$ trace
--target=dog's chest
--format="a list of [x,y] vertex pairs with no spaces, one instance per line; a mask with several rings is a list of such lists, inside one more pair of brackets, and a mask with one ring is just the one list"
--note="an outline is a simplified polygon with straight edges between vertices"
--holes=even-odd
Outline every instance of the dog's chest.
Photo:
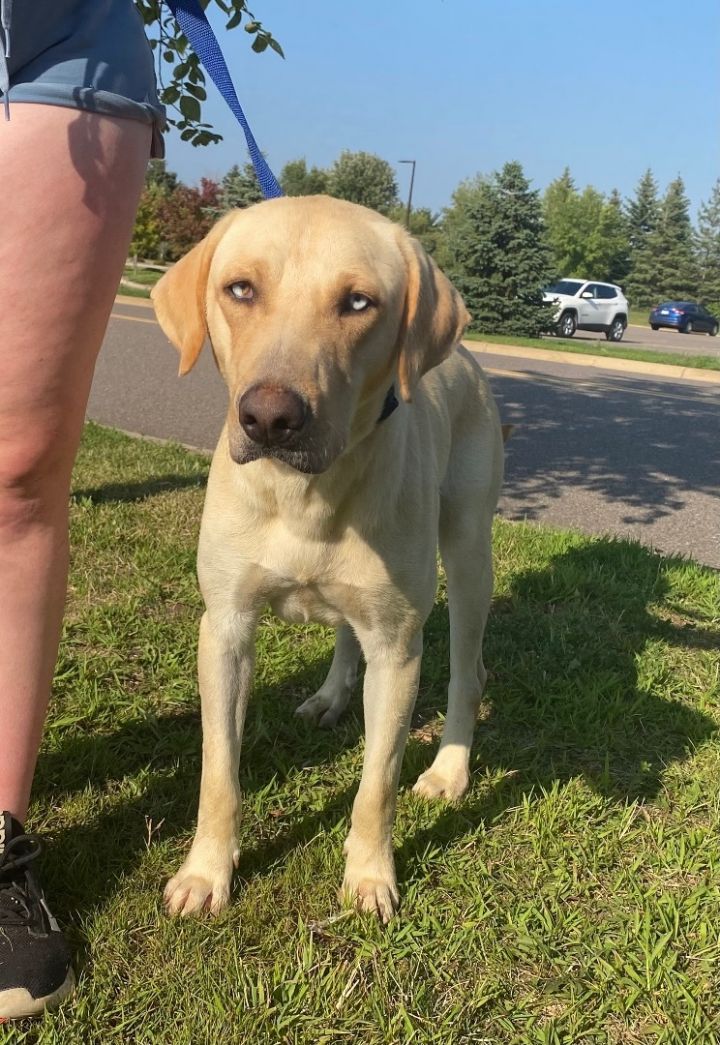
[[271,607],[274,613],[284,620],[293,623],[317,622],[332,627],[338,627],[346,618],[346,608],[336,603],[346,601],[331,596],[318,585],[309,584],[302,586],[290,587],[283,591],[276,592],[271,599]]
[[367,624],[374,621],[387,604],[391,583],[384,563],[367,547],[349,538],[339,546],[295,543],[286,533],[278,545],[269,546],[261,561],[265,571],[265,589],[271,608],[276,615],[291,623],[315,622],[336,628],[346,620]]

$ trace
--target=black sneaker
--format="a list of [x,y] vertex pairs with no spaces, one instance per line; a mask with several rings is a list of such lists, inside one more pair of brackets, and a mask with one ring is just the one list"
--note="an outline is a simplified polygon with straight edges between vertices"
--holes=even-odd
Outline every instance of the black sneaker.
[[0,812],[0,1023],[13,1019],[37,1015],[59,1004],[73,989],[75,982],[67,943],[47,906],[42,891],[28,865],[41,854],[41,843],[36,836],[25,834],[22,825],[7,812]]

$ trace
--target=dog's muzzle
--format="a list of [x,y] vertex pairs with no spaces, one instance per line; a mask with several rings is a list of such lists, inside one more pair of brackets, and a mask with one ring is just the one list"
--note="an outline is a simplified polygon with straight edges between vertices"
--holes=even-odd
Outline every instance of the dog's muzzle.
[[267,384],[257,384],[248,389],[241,397],[238,406],[239,421],[248,438],[260,447],[292,449],[297,443],[310,417],[310,410],[308,404],[298,393],[291,389]]

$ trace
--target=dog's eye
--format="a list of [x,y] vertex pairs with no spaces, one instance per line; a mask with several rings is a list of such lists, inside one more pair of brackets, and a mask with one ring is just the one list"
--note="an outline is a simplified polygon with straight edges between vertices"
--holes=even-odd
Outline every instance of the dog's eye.
[[252,285],[247,281],[238,281],[231,284],[228,288],[230,292],[237,300],[246,301],[252,300],[254,296],[254,291]]
[[359,313],[367,310],[372,305],[372,301],[365,294],[352,292],[348,295],[345,304],[345,311],[350,312]]

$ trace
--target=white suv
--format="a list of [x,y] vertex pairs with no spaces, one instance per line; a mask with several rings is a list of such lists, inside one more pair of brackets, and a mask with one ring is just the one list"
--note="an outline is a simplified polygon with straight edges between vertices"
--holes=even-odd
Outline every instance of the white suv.
[[608,341],[621,342],[628,320],[628,302],[619,286],[573,278],[561,280],[546,288],[543,295],[544,301],[557,303],[557,334],[562,337],[572,337],[577,329],[604,332]]

